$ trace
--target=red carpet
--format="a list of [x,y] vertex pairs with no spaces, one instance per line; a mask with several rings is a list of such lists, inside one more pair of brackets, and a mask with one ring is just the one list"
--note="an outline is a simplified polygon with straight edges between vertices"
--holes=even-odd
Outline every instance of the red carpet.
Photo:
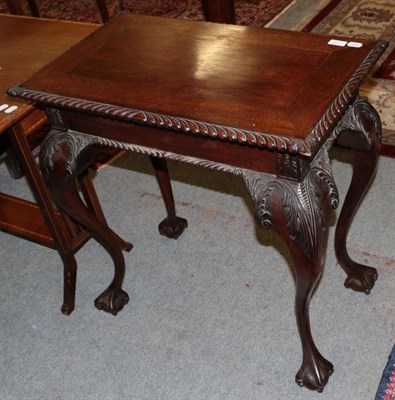
[[394,346],[390,355],[388,363],[384,371],[378,390],[376,395],[375,400],[395,400],[395,346]]
[[[106,0],[107,6],[111,18],[121,11],[119,4],[122,4],[122,12],[126,12],[174,18],[185,18],[199,20],[204,19],[200,0],[125,0],[121,1],[117,0]],[[75,1],[53,0],[36,0],[40,12],[40,16],[44,17],[79,21],[101,23],[102,21],[96,5],[95,0],[81,0]],[[253,0],[244,0],[240,1],[236,1],[236,15],[238,24],[262,27],[282,11],[293,0],[267,0],[263,1]],[[0,12],[8,12],[6,4],[4,0],[0,0]],[[27,13],[29,13],[28,7],[25,7]],[[24,1],[21,3],[28,3]]]

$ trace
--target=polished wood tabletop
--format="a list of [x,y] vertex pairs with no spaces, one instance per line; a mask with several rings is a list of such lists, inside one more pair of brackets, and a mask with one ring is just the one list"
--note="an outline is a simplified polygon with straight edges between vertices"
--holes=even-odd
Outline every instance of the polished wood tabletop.
[[[257,29],[235,26],[127,15],[111,21],[87,40],[83,41],[22,85],[32,90],[138,110],[173,116],[181,115],[185,118],[218,126],[228,126],[237,129],[300,139],[299,147],[307,156],[317,150],[307,140],[322,116],[336,100],[343,88],[353,77],[357,69],[375,49],[376,42],[359,40],[356,44],[344,38],[343,45],[336,45],[341,39],[331,42],[331,37],[268,29]],[[173,94],[169,100],[168,91]]]
[[4,110],[0,111],[0,132],[2,132],[31,110],[31,105],[24,101],[7,97],[5,92],[12,86],[28,78],[38,70],[97,29],[100,25],[41,19],[28,17],[0,14],[1,59],[0,63],[0,105],[6,104],[19,107],[13,112],[8,114]]

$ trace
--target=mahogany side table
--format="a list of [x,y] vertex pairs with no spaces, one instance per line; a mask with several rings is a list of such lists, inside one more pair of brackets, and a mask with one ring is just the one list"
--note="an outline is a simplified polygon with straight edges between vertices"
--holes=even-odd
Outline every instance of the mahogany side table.
[[52,130],[42,149],[40,163],[45,180],[60,208],[86,228],[108,251],[114,261],[115,273],[109,288],[96,299],[96,307],[114,313],[118,312],[128,300],[128,295],[121,289],[125,266],[121,247],[113,231],[91,212],[80,199],[76,187],[76,179],[93,160],[95,146],[109,146],[150,155],[164,197],[168,215],[160,225],[160,232],[168,237],[177,238],[186,227],[186,221],[176,215],[165,159],[175,160],[242,176],[254,202],[257,220],[265,228],[272,228],[283,238],[293,259],[296,279],[295,311],[303,350],[303,363],[296,376],[298,385],[322,391],[333,370],[333,365],[320,354],[311,335],[309,319],[310,297],[323,271],[331,210],[338,206],[338,194],[331,170],[328,151],[334,142],[355,150],[356,158],[353,179],[338,221],[335,242],[337,258],[347,274],[346,286],[369,294],[378,275],[374,268],[357,264],[347,254],[346,239],[351,221],[359,201],[375,171],[380,146],[381,128],[377,111],[358,94],[359,86],[386,47],[384,42],[360,41],[294,32],[129,15],[114,19],[25,82],[9,90],[9,95],[34,101],[45,108],[52,124]]

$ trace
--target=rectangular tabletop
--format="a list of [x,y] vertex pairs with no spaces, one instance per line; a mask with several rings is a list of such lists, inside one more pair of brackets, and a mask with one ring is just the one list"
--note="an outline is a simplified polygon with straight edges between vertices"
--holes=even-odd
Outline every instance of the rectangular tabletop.
[[170,129],[193,130],[204,134],[227,127],[225,134],[230,140],[244,141],[247,133],[254,139],[268,141],[266,135],[273,135],[300,145],[286,150],[312,155],[357,90],[360,83],[383,50],[384,44],[364,40],[352,41],[346,39],[303,33],[133,15],[126,15],[114,19],[21,85],[16,91],[23,97],[78,110],[111,114],[115,118],[142,123],[149,119],[151,125],[165,126]]

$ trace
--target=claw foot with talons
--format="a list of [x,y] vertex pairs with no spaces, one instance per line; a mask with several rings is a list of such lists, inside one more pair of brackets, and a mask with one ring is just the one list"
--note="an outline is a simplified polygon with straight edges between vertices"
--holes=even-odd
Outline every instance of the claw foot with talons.
[[357,263],[357,267],[351,276],[350,274],[345,281],[344,286],[358,292],[363,292],[369,294],[374,285],[376,280],[377,280],[378,276],[377,270],[374,268],[358,264]]
[[176,217],[172,218],[166,217],[158,226],[160,234],[169,238],[176,239],[180,236],[188,225],[187,220],[183,218],[179,217]]
[[95,301],[95,307],[100,310],[111,313],[115,316],[118,312],[122,310],[124,306],[129,302],[129,297],[126,292],[119,288],[114,289],[110,287],[100,295]]
[[319,392],[322,392],[329,379],[333,372],[333,365],[328,361],[321,356],[317,360],[313,360],[313,362],[307,363],[304,362],[301,367],[296,376],[296,382],[299,386],[303,386],[311,390],[315,390]]

